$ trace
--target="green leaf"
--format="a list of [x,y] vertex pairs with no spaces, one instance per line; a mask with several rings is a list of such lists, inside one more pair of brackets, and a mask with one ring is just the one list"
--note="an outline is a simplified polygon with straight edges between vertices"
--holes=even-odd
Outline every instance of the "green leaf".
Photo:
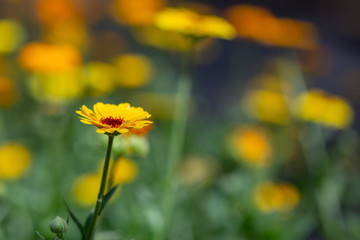
[[46,240],[47,239],[43,236],[37,231],[35,231],[36,235],[42,240]]
[[80,231],[82,236],[82,239],[85,239],[85,233],[84,229],[82,225],[75,215],[74,214],[70,209],[66,202],[65,201],[64,199],[64,204],[71,218],[75,223]]
[[93,209],[88,216],[85,222],[85,226],[84,228],[85,232],[88,232],[88,230],[90,226],[92,218],[94,214],[94,213]]
[[103,198],[103,202],[102,202],[99,214],[100,215],[102,211],[108,202],[116,191],[118,186],[120,185],[118,184],[115,186],[106,193]]

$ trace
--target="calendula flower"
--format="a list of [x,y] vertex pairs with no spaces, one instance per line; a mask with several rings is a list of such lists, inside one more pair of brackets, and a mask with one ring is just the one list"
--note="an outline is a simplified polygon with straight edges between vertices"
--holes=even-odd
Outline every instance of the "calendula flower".
[[335,128],[344,128],[350,125],[353,119],[353,111],[349,103],[345,99],[331,94],[319,89],[315,89],[304,93],[298,98],[297,103],[295,109],[296,115],[305,120],[314,122],[325,125],[325,126]]
[[239,159],[245,163],[255,166],[262,167],[267,166],[271,162],[272,154],[272,149],[269,143],[269,140],[265,130],[259,127],[254,127],[237,127],[231,132],[229,137],[228,142],[230,149],[235,157]]
[[267,213],[277,212],[284,213],[289,211],[296,207],[299,202],[300,198],[300,194],[298,190],[294,185],[287,183],[260,182],[254,189],[253,196],[255,204],[260,211]]
[[16,179],[23,175],[29,167],[31,162],[31,155],[29,150],[23,145],[19,143],[15,142],[10,142],[0,146],[0,179],[6,179],[11,180]]
[[202,15],[195,12],[189,9],[181,8],[183,9],[171,8],[167,8],[156,15],[155,21],[155,25],[161,30],[177,32],[179,33],[196,37],[212,37],[226,39],[232,39],[235,35],[235,30],[233,26],[228,22],[220,17],[209,15]]
[[100,187],[101,178],[101,174],[95,173],[97,174],[86,174],[82,175],[75,180],[72,191],[76,201],[81,205],[85,206],[92,205],[96,202],[99,187]]
[[130,182],[137,176],[138,170],[136,163],[131,160],[127,158],[119,158],[114,164],[111,177],[114,185],[119,184],[127,183]]
[[151,115],[140,107],[133,107],[128,103],[122,103],[117,105],[111,104],[106,104],[99,102],[94,105],[93,110],[88,109],[84,104],[80,109],[80,111],[76,111],[80,116],[81,122],[98,127],[97,132],[100,133],[112,134],[116,135],[128,132],[134,129],[140,129],[152,123],[152,121],[146,119],[150,118]]

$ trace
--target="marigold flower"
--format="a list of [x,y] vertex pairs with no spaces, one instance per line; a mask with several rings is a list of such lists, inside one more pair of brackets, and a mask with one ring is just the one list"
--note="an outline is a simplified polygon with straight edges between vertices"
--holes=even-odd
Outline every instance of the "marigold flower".
[[118,56],[114,59],[113,64],[115,68],[117,75],[116,81],[119,86],[127,88],[134,88],[141,87],[149,83],[153,72],[153,65],[151,61],[146,57],[142,55],[138,54],[126,54]]
[[46,73],[50,73],[74,70],[76,68],[81,64],[82,58],[80,52],[75,48],[69,45],[59,44],[50,44],[34,42],[26,45],[21,51],[19,57],[19,61],[21,66],[31,71]]
[[270,163],[272,156],[272,151],[267,134],[266,134],[265,130],[259,127],[239,127],[230,133],[229,141],[228,140],[231,151],[233,152],[235,156],[245,162],[254,166],[262,167],[266,166]]
[[19,143],[15,142],[10,142],[0,146],[0,179],[7,179],[11,180],[16,179],[23,175],[29,167],[31,162],[31,155],[28,149],[23,145]]
[[94,111],[89,109],[84,105],[79,109],[82,111],[76,111],[80,116],[81,122],[98,127],[97,132],[100,133],[113,134],[117,135],[131,131],[134,129],[140,129],[152,123],[152,121],[146,119],[150,118],[151,115],[140,107],[133,107],[128,103],[122,103],[118,105],[110,104],[106,104],[99,102],[93,106]]
[[254,190],[253,194],[253,198],[256,205],[259,210],[266,213],[277,212],[284,213],[290,211],[298,205],[300,198],[300,194],[298,190],[294,185],[287,183],[260,182],[262,183],[257,184]]
[[331,94],[319,89],[314,89],[304,93],[298,98],[297,103],[295,107],[295,111],[297,115],[305,120],[314,122],[325,125],[325,126],[335,128],[344,128],[350,125],[353,119],[353,111],[351,107],[348,102],[344,99],[340,97]]
[[114,185],[119,184],[127,183],[130,182],[137,176],[138,170],[136,163],[127,158],[119,158],[114,164],[112,168],[112,173],[111,178],[113,182]]
[[245,97],[245,106],[248,111],[250,115],[262,121],[267,122],[279,124],[286,124],[289,120],[289,110],[287,104],[285,95],[276,91],[266,90],[255,90],[248,93]]
[[232,25],[225,20],[219,17],[210,15],[202,15],[188,9],[168,8],[158,13],[155,19],[155,25],[161,30],[177,32],[182,34],[189,35],[197,37],[211,37],[227,39],[232,39],[235,35],[235,30]]
[[23,42],[25,38],[25,30],[23,26],[18,22],[14,20],[7,19],[3,19],[1,20],[0,21],[0,54],[7,54],[12,52],[16,50]]

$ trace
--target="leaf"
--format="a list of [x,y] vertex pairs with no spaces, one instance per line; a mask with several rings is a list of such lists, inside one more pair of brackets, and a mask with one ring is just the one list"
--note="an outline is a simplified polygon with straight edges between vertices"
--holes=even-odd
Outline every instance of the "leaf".
[[92,218],[94,214],[94,213],[93,209],[88,216],[85,222],[85,226],[84,228],[85,232],[88,232],[88,230],[90,226]]
[[82,225],[75,215],[74,214],[70,209],[65,200],[63,200],[64,202],[64,204],[71,218],[75,223],[80,231],[83,239],[85,239],[85,233],[84,229]]
[[99,214],[100,215],[105,206],[111,198],[116,191],[118,186],[120,185],[118,184],[115,186],[106,193],[106,195],[104,195]]
[[43,236],[37,231],[35,231],[36,235],[42,240],[46,240],[47,239]]

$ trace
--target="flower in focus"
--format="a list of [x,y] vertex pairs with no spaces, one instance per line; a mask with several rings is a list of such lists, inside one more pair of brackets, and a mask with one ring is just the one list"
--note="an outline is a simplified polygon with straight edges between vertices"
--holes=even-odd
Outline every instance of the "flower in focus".
[[284,213],[290,211],[295,208],[298,204],[300,200],[300,194],[298,190],[294,185],[287,183],[260,182],[262,183],[257,184],[254,190],[253,194],[253,198],[256,205],[259,210],[266,213],[271,213],[275,212]]
[[59,44],[48,44],[44,43],[34,42],[26,45],[21,51],[19,57],[19,61],[21,66],[26,69],[31,71],[45,73],[50,73],[74,70],[76,68],[81,64],[82,58],[80,52],[75,48],[69,45]]
[[76,201],[81,205],[86,206],[93,205],[96,201],[98,193],[98,189],[100,188],[101,176],[102,175],[97,173],[95,174],[86,174],[82,175],[75,180],[72,191]]
[[277,91],[268,90],[262,89],[254,90],[249,92],[245,97],[245,107],[249,114],[258,119],[262,121],[267,122],[279,124],[286,124],[289,120],[289,111],[285,95]]
[[230,134],[228,141],[229,146],[231,151],[237,159],[240,159],[246,163],[255,166],[262,167],[266,166],[270,163],[272,156],[272,152],[268,137],[264,129],[258,127],[254,127],[238,127],[233,130]]
[[0,22],[0,54],[7,54],[12,52],[16,50],[23,42],[25,38],[25,30],[23,26],[15,20],[11,20],[1,19]]
[[211,37],[227,39],[232,39],[235,35],[235,30],[232,25],[225,20],[219,17],[210,15],[201,15],[191,10],[187,9],[167,8],[156,15],[155,21],[155,25],[161,30],[177,32],[182,34],[189,35],[196,37]]
[[16,179],[23,175],[28,169],[30,165],[31,161],[31,155],[28,149],[23,145],[19,143],[15,142],[10,142],[0,146],[0,179],[7,179],[11,180]]
[[314,89],[304,93],[300,95],[298,99],[295,107],[295,111],[297,115],[301,118],[305,120],[314,122],[325,125],[325,126],[335,128],[344,128],[350,125],[353,119],[353,111],[351,107],[348,102],[344,99],[340,97],[331,94],[319,89]]
[[116,19],[120,22],[131,25],[149,25],[153,23],[156,13],[166,6],[166,0],[130,0],[132,1],[124,0],[115,0],[114,5],[114,14]]
[[116,70],[116,77],[117,75],[116,81],[119,86],[129,88],[134,88],[141,87],[145,85],[150,81],[153,71],[153,65],[150,60],[146,57],[138,54],[124,54],[126,55],[121,55],[115,58],[113,62]]
[[122,157],[117,160],[114,164],[112,168],[112,173],[111,178],[114,185],[119,184],[127,183],[130,182],[137,176],[138,170],[136,163],[127,158]]
[[0,107],[9,107],[13,105],[16,101],[18,98],[18,92],[16,87],[14,81],[11,80],[7,78],[0,77]]
[[122,103],[118,105],[110,104],[106,104],[99,102],[94,105],[93,110],[88,109],[84,104],[80,109],[80,111],[76,111],[80,116],[81,122],[98,127],[97,131],[98,133],[117,134],[125,133],[130,131],[130,132],[134,129],[140,129],[152,123],[152,121],[147,120],[151,115],[140,107],[133,107],[128,103]]

